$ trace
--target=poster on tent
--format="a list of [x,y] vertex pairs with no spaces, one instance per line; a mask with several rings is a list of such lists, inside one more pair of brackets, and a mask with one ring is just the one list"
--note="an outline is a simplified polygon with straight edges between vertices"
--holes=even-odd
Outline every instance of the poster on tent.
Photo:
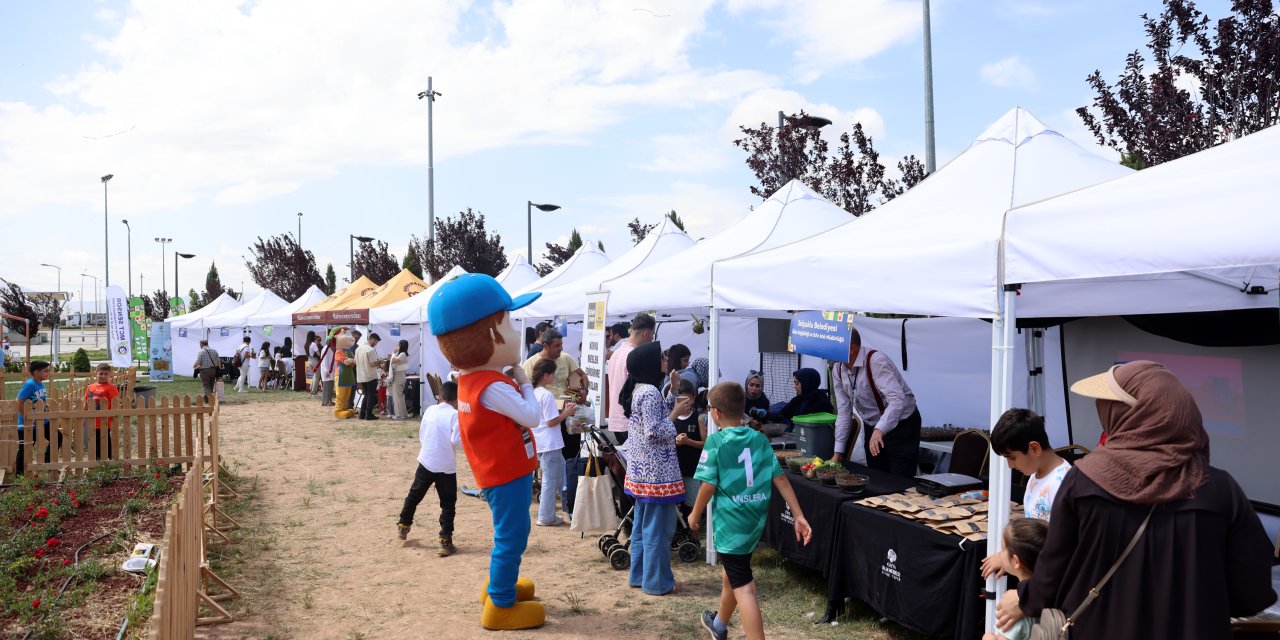
[[855,313],[840,311],[803,311],[795,314],[791,319],[788,343],[788,351],[817,357],[836,362],[848,362],[849,342],[854,323]]
[[155,322],[151,326],[149,357],[150,363],[150,382],[173,382],[171,326],[169,322]]
[[608,291],[587,293],[587,306],[584,318],[583,333],[583,349],[581,366],[588,379],[588,391],[587,400],[594,410],[595,416],[595,424],[601,424],[603,407],[602,392],[604,381],[606,344],[605,333],[607,325],[607,305]]
[[132,365],[132,338],[127,297],[124,289],[117,285],[111,285],[106,288],[107,304],[107,326],[108,348],[113,366],[126,368]]
[[129,298],[129,317],[131,326],[133,359],[139,361],[146,362],[149,358],[149,341],[151,322],[145,311],[145,305],[142,297],[134,296]]

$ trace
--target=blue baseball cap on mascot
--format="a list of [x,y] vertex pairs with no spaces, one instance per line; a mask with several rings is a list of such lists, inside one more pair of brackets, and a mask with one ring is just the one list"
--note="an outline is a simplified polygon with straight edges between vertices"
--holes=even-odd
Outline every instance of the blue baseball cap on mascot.
[[499,311],[513,311],[527,306],[540,297],[541,292],[526,293],[513,300],[510,295],[493,277],[483,274],[463,274],[441,285],[428,303],[428,324],[433,335],[443,335],[470,325]]

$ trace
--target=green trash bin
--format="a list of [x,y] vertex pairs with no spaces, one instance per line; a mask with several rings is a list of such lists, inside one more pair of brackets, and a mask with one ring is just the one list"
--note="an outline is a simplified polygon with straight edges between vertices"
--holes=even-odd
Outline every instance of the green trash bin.
[[825,459],[829,459],[833,456],[835,439],[834,428],[837,416],[830,413],[818,413],[793,417],[792,421],[799,436],[799,448],[805,456],[810,458],[816,456]]

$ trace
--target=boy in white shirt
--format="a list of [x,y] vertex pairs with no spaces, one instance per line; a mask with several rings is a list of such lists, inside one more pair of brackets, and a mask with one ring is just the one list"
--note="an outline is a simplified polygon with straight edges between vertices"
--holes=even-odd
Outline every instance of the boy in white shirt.
[[[1043,417],[1027,409],[1014,408],[1005,412],[996,423],[991,435],[992,450],[1006,459],[1009,466],[1027,477],[1027,484],[1023,500],[1025,517],[1049,521],[1054,500],[1061,484],[1072,465],[1056,454],[1050,445]],[[985,559],[982,566],[982,574],[984,578],[994,573],[1003,573],[1000,553]]]
[[457,407],[457,383],[450,381],[441,384],[441,402],[428,408],[421,419],[419,436],[421,445],[415,479],[404,502],[397,527],[399,539],[405,540],[411,528],[417,507],[434,483],[441,506],[439,543],[441,548],[438,554],[442,558],[457,552],[452,540],[457,499],[456,450],[461,448],[461,441]]
[[546,386],[554,380],[557,367],[556,360],[539,358],[532,367],[532,382],[535,388],[534,395],[539,407],[539,425],[532,430],[542,475],[538,517],[535,524],[539,526],[559,526],[565,521],[556,515],[556,496],[564,484],[566,467],[562,451],[565,442],[559,425],[576,409],[574,403],[566,403],[563,410],[557,409],[557,398]]

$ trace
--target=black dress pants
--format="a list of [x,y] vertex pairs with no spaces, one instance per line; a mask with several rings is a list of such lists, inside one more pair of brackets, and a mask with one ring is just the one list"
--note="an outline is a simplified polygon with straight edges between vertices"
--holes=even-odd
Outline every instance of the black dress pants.
[[441,506],[440,537],[451,537],[453,533],[457,498],[457,476],[453,473],[437,473],[428,470],[419,464],[412,484],[403,506],[398,523],[405,525],[412,525],[416,510],[430,488],[434,483]]
[[906,478],[916,477],[919,455],[920,433],[922,421],[918,408],[910,416],[900,421],[883,439],[883,447],[879,456],[871,456],[869,437],[863,440],[868,462],[868,467]]

